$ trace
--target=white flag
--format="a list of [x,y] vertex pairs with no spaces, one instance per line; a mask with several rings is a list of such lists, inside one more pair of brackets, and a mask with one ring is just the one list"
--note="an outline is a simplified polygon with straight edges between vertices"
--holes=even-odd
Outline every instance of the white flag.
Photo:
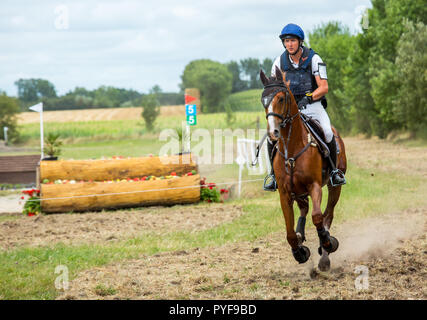
[[43,103],[39,103],[33,106],[29,107],[30,110],[38,112],[42,112],[43,110]]

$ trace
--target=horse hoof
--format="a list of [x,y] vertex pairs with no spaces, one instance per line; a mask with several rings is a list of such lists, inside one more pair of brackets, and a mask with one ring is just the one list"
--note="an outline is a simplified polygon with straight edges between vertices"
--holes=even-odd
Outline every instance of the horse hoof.
[[330,236],[331,247],[331,251],[327,253],[332,253],[336,251],[337,250],[339,246],[339,242],[338,239],[332,236]]
[[292,249],[292,252],[295,259],[301,264],[306,262],[309,258],[311,254],[309,248],[305,246],[299,246],[296,250]]
[[330,236],[330,244],[328,247],[320,246],[318,249],[319,256],[320,255],[322,255],[322,248],[329,254],[334,252],[338,249],[339,245],[339,242],[336,237]]
[[318,265],[319,270],[323,272],[329,271],[330,269],[330,260],[328,254],[324,254],[320,259]]

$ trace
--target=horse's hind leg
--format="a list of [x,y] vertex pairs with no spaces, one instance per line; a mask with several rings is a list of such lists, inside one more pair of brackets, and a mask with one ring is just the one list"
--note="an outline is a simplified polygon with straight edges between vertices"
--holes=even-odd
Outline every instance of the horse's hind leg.
[[299,208],[300,210],[300,216],[297,223],[296,233],[300,244],[306,240],[305,235],[305,229],[306,217],[308,213],[309,207],[309,202],[308,197],[304,197],[306,198],[300,198],[296,200]]
[[[339,199],[341,191],[341,186],[333,187],[328,183],[328,201],[327,206],[323,214],[323,222],[325,230],[329,232],[333,220],[334,214],[334,209]],[[332,253],[326,250],[320,246],[319,249],[319,253],[321,256],[318,266],[321,271],[326,271],[330,269],[330,264],[329,253]],[[335,249],[334,252],[338,247],[338,241],[335,237],[331,237],[333,240]]]
[[[328,254],[329,253],[333,252],[337,249],[338,245],[338,241],[334,237],[330,236],[329,231],[325,229],[324,224],[324,218],[321,211],[322,190],[320,185],[317,183],[313,183],[310,190],[310,195],[312,199],[313,204],[313,208],[312,215],[313,223],[316,227],[320,243],[319,253],[321,253],[323,258],[322,250],[326,250]],[[319,267],[323,272],[329,269],[330,265],[329,258],[325,261],[319,261]]]

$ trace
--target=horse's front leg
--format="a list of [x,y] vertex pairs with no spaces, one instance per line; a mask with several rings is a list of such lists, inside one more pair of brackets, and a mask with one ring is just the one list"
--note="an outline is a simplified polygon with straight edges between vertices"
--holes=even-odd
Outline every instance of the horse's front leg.
[[322,256],[319,262],[319,270],[326,271],[330,269],[330,261],[328,255],[333,252],[337,250],[338,246],[338,240],[330,235],[328,229],[324,225],[324,218],[321,211],[322,190],[320,184],[314,183],[310,191],[310,195],[312,199],[313,205],[312,217],[313,223],[316,227],[320,243],[319,254]]
[[300,216],[297,223],[296,233],[300,244],[304,242],[306,240],[305,235],[305,231],[306,217],[308,213],[309,207],[309,202],[308,197],[304,197],[306,198],[300,198],[296,199],[298,206],[300,210]]
[[309,259],[310,255],[310,250],[305,246],[301,245],[301,244],[294,229],[294,220],[293,201],[290,196],[286,191],[279,189],[281,205],[285,220],[286,226],[287,240],[292,249],[293,257],[300,263],[305,263]]

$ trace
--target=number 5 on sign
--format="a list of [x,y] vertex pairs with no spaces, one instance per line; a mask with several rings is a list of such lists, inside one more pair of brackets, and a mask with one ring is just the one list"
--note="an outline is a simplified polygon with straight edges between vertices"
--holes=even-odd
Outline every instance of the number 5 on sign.
[[187,104],[186,107],[186,113],[187,117],[189,115],[196,115],[197,111],[197,109],[195,104],[189,105],[191,104]]
[[196,115],[187,115],[187,124],[192,125],[196,125],[197,123],[197,119]]

